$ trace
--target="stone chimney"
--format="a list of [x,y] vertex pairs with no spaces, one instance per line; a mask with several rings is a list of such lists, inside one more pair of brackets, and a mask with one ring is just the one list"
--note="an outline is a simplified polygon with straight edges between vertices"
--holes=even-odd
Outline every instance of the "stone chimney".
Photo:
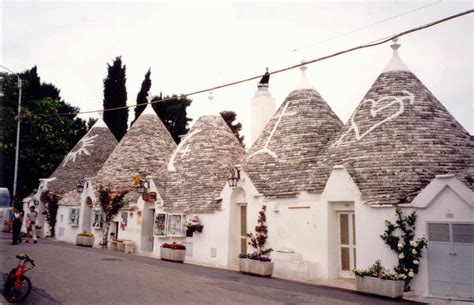
[[269,87],[269,80],[270,76],[268,73],[268,67],[266,72],[260,81],[258,85],[258,89],[251,101],[251,137],[249,145],[251,146],[255,141],[258,137],[270,119],[273,115],[276,109],[276,105],[275,100],[271,95],[268,89]]

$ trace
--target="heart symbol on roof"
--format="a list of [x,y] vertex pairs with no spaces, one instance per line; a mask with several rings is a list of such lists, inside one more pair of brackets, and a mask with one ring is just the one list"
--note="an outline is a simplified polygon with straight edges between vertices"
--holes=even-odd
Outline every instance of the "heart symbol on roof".
[[[376,128],[400,116],[405,110],[404,101],[406,100],[410,104],[414,104],[414,94],[408,91],[402,90],[403,95],[399,96],[386,96],[377,100],[371,99],[366,99],[362,101],[350,119],[351,127],[332,145],[336,146],[340,144],[346,135],[353,131],[357,141],[363,138]],[[371,121],[378,117],[383,117],[382,113],[387,115],[381,120],[370,125]],[[358,124],[356,121],[356,117],[360,117],[364,118]],[[368,114],[363,112],[367,112],[366,103],[370,106]],[[383,110],[389,109],[388,114]],[[362,134],[361,129],[366,129]],[[369,124],[364,125],[364,121]],[[369,113],[370,117],[366,118]]]

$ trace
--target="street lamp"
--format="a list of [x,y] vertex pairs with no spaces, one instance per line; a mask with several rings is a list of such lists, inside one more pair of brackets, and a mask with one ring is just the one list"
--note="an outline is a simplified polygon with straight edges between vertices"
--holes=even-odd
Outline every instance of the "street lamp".
[[77,193],[82,193],[84,189],[84,183],[83,185],[82,181],[79,181],[76,187]]
[[238,182],[240,179],[240,172],[238,168],[234,166],[231,166],[230,169],[231,175],[228,179],[228,183],[231,188],[235,188],[237,186]]
[[18,79],[18,83],[17,81],[19,91],[18,98],[17,130],[16,137],[15,163],[14,172],[13,193],[14,194],[16,194],[17,187],[18,169],[19,149],[20,129],[21,113],[21,109],[22,87],[22,81],[19,75],[6,67],[2,65],[0,65],[0,67],[16,75]]

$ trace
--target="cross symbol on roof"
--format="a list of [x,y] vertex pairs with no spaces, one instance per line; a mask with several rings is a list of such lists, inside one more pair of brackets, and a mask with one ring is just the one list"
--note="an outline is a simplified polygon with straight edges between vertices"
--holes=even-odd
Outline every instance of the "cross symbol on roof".
[[277,119],[277,120],[274,125],[270,134],[268,137],[264,147],[263,147],[246,158],[249,159],[258,154],[267,153],[277,159],[277,155],[270,149],[269,150],[268,146],[273,136],[283,117],[288,116],[292,116],[296,114],[296,112],[288,113],[286,112],[288,107],[290,103],[290,100],[284,107],[281,112],[273,117],[272,119]]
[[183,159],[187,154],[187,153],[191,151],[190,147],[189,149],[189,143],[188,145],[179,151],[179,152],[181,155],[181,159]]

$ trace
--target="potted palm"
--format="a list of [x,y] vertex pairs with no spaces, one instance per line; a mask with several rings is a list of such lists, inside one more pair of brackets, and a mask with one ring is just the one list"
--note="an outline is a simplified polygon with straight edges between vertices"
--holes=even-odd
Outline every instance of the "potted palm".
[[84,231],[84,232],[77,234],[76,240],[76,244],[80,246],[88,247],[92,247],[94,243],[94,235],[93,233]]
[[247,243],[252,246],[255,250],[253,253],[241,253],[239,256],[239,271],[243,273],[257,275],[264,277],[271,277],[273,272],[274,265],[271,259],[268,255],[274,250],[270,248],[266,249],[265,246],[268,236],[268,229],[265,223],[266,221],[266,207],[264,204],[259,212],[258,223],[255,229],[255,233],[248,233],[247,237],[251,240]]
[[163,261],[164,260],[183,263],[185,259],[186,251],[186,247],[183,245],[179,243],[174,242],[170,244],[166,243],[162,244],[160,248],[160,257]]
[[361,292],[379,295],[392,298],[401,298],[403,295],[406,277],[407,276],[403,274],[391,273],[390,270],[385,269],[381,264],[380,260],[377,260],[372,266],[367,269],[355,269],[353,270],[356,277],[356,290]]

